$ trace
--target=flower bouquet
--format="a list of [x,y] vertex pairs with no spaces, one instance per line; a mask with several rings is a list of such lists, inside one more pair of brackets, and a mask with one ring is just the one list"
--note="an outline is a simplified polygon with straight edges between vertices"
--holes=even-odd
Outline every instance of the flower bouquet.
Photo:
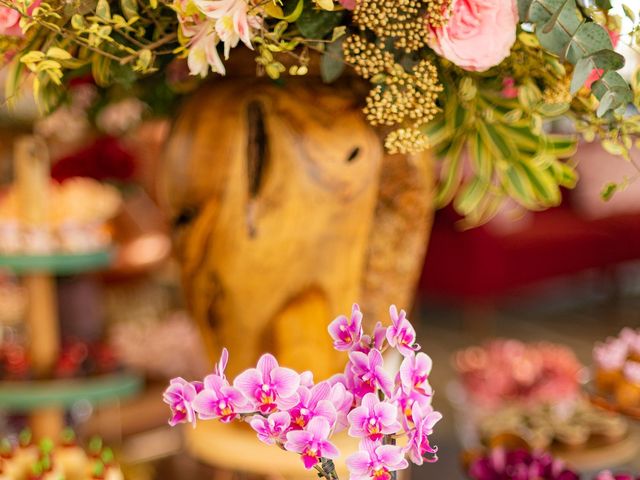
[[[193,85],[186,72],[194,78],[225,74],[237,49],[250,49],[254,54],[257,73],[279,81],[308,74],[317,53],[322,77],[327,83],[336,80],[347,66],[372,85],[363,111],[371,124],[383,129],[388,152],[410,153],[432,148],[442,163],[436,205],[452,204],[472,224],[485,222],[495,214],[505,197],[512,197],[524,208],[539,209],[560,203],[560,187],[572,187],[578,178],[569,158],[576,148],[574,136],[548,134],[545,121],[567,116],[587,141],[598,139],[607,151],[627,157],[640,127],[639,117],[630,106],[639,102],[640,75],[633,75],[630,82],[619,73],[626,58],[613,50],[618,41],[636,47],[639,29],[633,9],[625,6],[617,15],[609,0],[89,0],[0,0],[0,49],[9,68],[5,86],[10,100],[30,76],[42,109],[49,111],[65,103],[66,86],[76,77],[90,75],[97,84],[116,93],[107,97],[117,102],[126,95],[143,96],[149,92],[148,84],[164,85],[181,92]],[[613,194],[619,185],[611,183],[602,191],[605,198]]]
[[608,470],[603,471],[592,477],[581,476],[578,472],[569,467],[563,461],[554,458],[550,453],[537,451],[531,452],[524,450],[505,450],[500,448],[490,450],[484,455],[477,456],[469,461],[467,468],[467,475],[473,480],[578,480],[582,478],[593,478],[593,480],[635,480],[635,476],[628,473],[613,473]]
[[[330,439],[337,432],[347,429],[349,436],[359,439],[359,450],[345,459],[351,478],[386,480],[395,477],[395,472],[408,468],[408,460],[419,465],[437,460],[436,449],[429,440],[435,425],[443,416],[430,405],[433,393],[428,379],[432,365],[431,360],[415,342],[416,334],[404,311],[391,307],[390,311],[392,324],[385,328],[379,322],[370,335],[363,334],[362,315],[358,306],[354,305],[351,316],[339,316],[328,327],[335,349],[349,354],[344,373],[314,384],[312,372],[298,372],[280,366],[272,354],[265,354],[258,360],[256,368],[247,369],[231,380],[224,375],[229,353],[224,349],[213,373],[200,382],[189,382],[181,378],[173,379],[164,394],[164,400],[172,410],[170,425],[216,419],[224,423],[239,420],[249,423],[260,441],[299,455],[304,468],[317,470],[318,474],[329,480],[338,478],[333,460],[341,454]],[[403,359],[398,372],[390,372],[383,359],[383,352],[390,348],[402,353]]]

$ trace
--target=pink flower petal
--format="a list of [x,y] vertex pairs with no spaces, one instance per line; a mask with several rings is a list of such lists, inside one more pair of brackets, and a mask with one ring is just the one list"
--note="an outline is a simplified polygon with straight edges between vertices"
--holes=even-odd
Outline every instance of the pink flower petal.
[[257,364],[257,371],[261,374],[263,382],[266,382],[270,377],[271,371],[279,366],[277,361],[273,355],[267,353],[261,356]]
[[255,398],[256,391],[262,387],[262,378],[257,369],[253,368],[244,371],[235,378],[233,384],[246,398],[254,400]]
[[320,400],[324,400],[328,399],[331,393],[331,386],[328,381],[323,381],[314,386],[311,390],[311,395],[309,401],[309,405],[313,405],[317,404]]
[[359,451],[349,456],[346,460],[346,464],[348,468],[352,478],[356,477],[357,478],[364,478],[368,477],[369,472],[370,458],[366,451]]
[[309,422],[306,427],[306,431],[312,434],[314,438],[319,439],[324,439],[328,438],[330,431],[330,425],[327,419],[320,417],[313,417]]
[[266,378],[270,378],[277,393],[282,397],[289,397],[295,394],[300,385],[300,375],[292,369],[280,367],[275,367]]
[[286,450],[293,452],[302,453],[305,448],[309,445],[313,438],[313,434],[307,431],[291,431],[286,434],[286,441],[284,446]]

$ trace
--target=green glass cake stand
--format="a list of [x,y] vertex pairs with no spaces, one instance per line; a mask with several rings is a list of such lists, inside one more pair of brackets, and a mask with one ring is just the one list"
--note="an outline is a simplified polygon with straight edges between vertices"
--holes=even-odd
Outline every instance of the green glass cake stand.
[[132,396],[139,392],[142,387],[142,381],[140,377],[132,373],[116,373],[106,375],[86,378],[24,381],[8,381],[0,382],[0,408],[18,412],[26,413],[43,408],[49,408],[54,407],[68,409],[79,401],[86,401],[94,405],[105,404]]
[[67,275],[81,273],[103,269],[111,263],[113,256],[112,250],[101,250],[97,251],[84,253],[61,253],[41,255],[0,255],[0,268],[4,267],[12,271],[17,274],[25,274],[42,272],[54,275]]

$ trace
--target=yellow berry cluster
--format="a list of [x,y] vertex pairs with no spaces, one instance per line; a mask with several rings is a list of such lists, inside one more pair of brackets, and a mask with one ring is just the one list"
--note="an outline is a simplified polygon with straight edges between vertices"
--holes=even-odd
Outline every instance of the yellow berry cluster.
[[359,0],[354,11],[354,22],[363,30],[370,30],[381,40],[392,39],[396,49],[409,53],[417,51],[426,46],[429,35],[429,26],[440,27],[446,22],[450,8],[451,0]]
[[429,60],[423,59],[408,71],[397,63],[391,53],[357,35],[348,38],[345,44],[345,61],[352,65],[358,74],[364,78],[371,79],[375,85],[367,97],[364,112],[369,122],[375,126],[400,127],[387,136],[386,145],[391,153],[399,152],[403,153],[421,151],[427,147],[427,138],[416,129],[433,119],[438,111],[437,103],[438,94],[444,89],[439,82],[436,68]]

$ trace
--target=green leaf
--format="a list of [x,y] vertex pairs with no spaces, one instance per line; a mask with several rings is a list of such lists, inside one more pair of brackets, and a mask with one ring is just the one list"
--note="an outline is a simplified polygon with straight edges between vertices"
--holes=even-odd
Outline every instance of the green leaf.
[[343,39],[338,40],[329,44],[326,49],[321,58],[320,64],[320,68],[322,80],[326,83],[331,83],[341,76],[345,68],[342,44],[343,46]]
[[625,14],[632,22],[635,22],[635,15],[633,11],[630,7],[625,4],[623,4],[622,7]]
[[527,20],[528,18],[528,13],[531,6],[533,0],[518,0],[518,4],[519,18],[523,21]]
[[556,117],[562,115],[568,111],[570,107],[570,103],[557,103],[553,104],[549,103],[542,103],[537,106],[536,111],[542,115],[546,117]]
[[462,166],[461,155],[464,144],[463,140],[459,139],[451,144],[444,157],[435,202],[438,207],[443,207],[452,201],[459,187],[462,177]]
[[420,128],[420,131],[426,135],[432,148],[437,149],[440,145],[449,141],[454,134],[454,130],[450,129],[448,125],[444,120],[444,119],[441,113],[440,115]]
[[534,210],[539,209],[535,197],[534,193],[526,173],[520,164],[509,164],[502,174],[501,179],[503,186],[505,189],[513,199],[525,207]]
[[604,71],[617,70],[623,67],[625,63],[625,57],[613,51],[605,49],[606,50],[600,50],[580,59],[577,63],[575,67],[571,83],[570,91],[573,96],[585,83],[591,72],[595,69],[601,69]]
[[493,172],[493,165],[491,161],[491,155],[478,132],[470,136],[468,148],[471,158],[471,162],[473,169],[477,176],[487,182],[490,180]]
[[596,97],[601,101],[596,114],[601,117],[609,111],[615,110],[633,101],[633,95],[627,82],[616,71],[609,71],[603,75],[600,79],[593,84],[592,91]]
[[579,60],[579,59],[601,50],[612,50],[613,46],[609,35],[606,29],[600,25],[594,22],[583,22],[575,33],[567,46],[565,56],[574,66]]
[[73,28],[77,30],[81,30],[85,28],[84,18],[82,15],[78,14],[74,14],[71,19],[71,24]]
[[483,142],[487,147],[493,156],[506,160],[515,160],[518,156],[517,151],[511,140],[503,136],[493,125],[483,122],[479,122],[477,126],[479,134]]
[[312,0],[304,0],[304,7],[302,12],[296,22],[297,27],[305,38],[312,39],[322,39],[329,35],[335,27],[341,25],[345,14],[345,10],[337,11],[318,10]]
[[554,157],[563,158],[569,157],[575,154],[577,149],[577,140],[574,136],[564,135],[555,135],[552,134],[543,136],[543,145],[542,147],[545,153],[553,155]]
[[92,71],[92,75],[98,86],[104,87],[108,86],[111,82],[111,75],[112,71],[110,67],[112,60],[98,53],[94,53],[92,57],[92,62],[91,67]]
[[121,8],[125,18],[128,20],[137,16],[138,16],[138,4],[136,0],[120,0]]
[[98,0],[96,7],[96,15],[103,20],[110,20],[111,18],[110,8],[108,0]]
[[558,184],[567,188],[574,188],[576,184],[578,179],[578,175],[575,169],[571,166],[567,164],[554,159],[551,163],[549,168]]
[[33,50],[20,57],[20,62],[24,64],[36,63],[37,62],[41,61],[45,58],[45,54],[42,52],[35,50]]
[[567,44],[580,26],[582,21],[582,17],[576,7],[575,0],[567,0],[558,6],[551,17],[546,22],[537,24],[536,33],[542,47],[559,56],[564,57]]
[[552,175],[544,169],[537,166],[532,162],[526,160],[521,162],[522,167],[537,198],[544,206],[551,206],[558,205],[562,199],[558,185]]
[[609,183],[604,186],[604,187],[600,194],[602,199],[606,201],[608,201],[611,199],[618,189],[618,184],[614,183]]
[[475,176],[465,184],[457,195],[454,201],[454,207],[457,212],[463,215],[468,215],[477,208],[480,203],[489,190],[489,182],[477,176]]
[[499,132],[505,137],[508,137],[514,143],[518,150],[534,154],[537,152],[541,145],[540,136],[534,133],[531,129],[529,125],[521,126],[502,125],[502,126],[497,127]]
[[68,60],[72,58],[71,54],[65,50],[58,47],[50,47],[47,51],[46,53],[47,57],[58,60]]
[[304,4],[304,0],[297,0],[297,2],[293,4],[294,7],[290,13],[285,14],[281,8],[274,3],[270,2],[264,7],[268,14],[272,17],[278,19],[283,20],[289,23],[293,23],[299,18],[303,11]]
[[611,9],[612,7],[610,0],[595,0],[596,5],[599,9],[607,11]]

